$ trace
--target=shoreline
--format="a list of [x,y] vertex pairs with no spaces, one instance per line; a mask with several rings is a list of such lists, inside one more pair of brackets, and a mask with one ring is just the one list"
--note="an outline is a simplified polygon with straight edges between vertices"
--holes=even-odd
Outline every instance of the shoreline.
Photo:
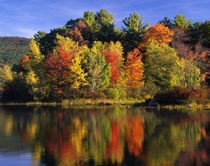
[[162,109],[166,109],[170,110],[175,109],[190,109],[194,110],[195,109],[199,109],[207,111],[210,111],[210,103],[209,103],[202,105],[193,104],[179,105],[163,105],[149,106],[145,105],[139,106],[134,106],[137,104],[143,102],[140,100],[122,100],[96,99],[97,100],[89,99],[77,99],[75,100],[64,100],[61,102],[10,102],[0,103],[0,106],[55,106],[53,107],[60,106],[66,107],[77,106],[85,106],[83,107],[92,106],[106,107],[109,106],[126,106],[138,108],[139,107],[144,107]]

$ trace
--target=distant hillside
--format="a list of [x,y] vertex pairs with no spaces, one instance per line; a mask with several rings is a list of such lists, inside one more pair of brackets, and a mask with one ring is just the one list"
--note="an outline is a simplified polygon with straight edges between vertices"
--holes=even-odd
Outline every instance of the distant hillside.
[[29,48],[30,39],[21,37],[0,37],[0,67],[1,67],[7,64],[8,65],[12,65],[18,61],[28,52]]

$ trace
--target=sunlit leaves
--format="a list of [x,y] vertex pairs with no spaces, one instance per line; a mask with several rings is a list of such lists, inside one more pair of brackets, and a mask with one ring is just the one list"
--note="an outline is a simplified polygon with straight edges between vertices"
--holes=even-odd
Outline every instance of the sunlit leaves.
[[165,43],[167,44],[171,42],[173,34],[173,33],[169,28],[164,26],[161,24],[157,24],[153,26],[148,29],[148,30],[142,37],[143,42],[141,44],[140,42],[139,48],[144,51],[148,45],[150,41],[151,40],[155,40],[159,42],[160,44]]
[[98,49],[97,43],[94,43],[93,47],[90,52],[86,55],[87,61],[86,67],[88,72],[88,85],[90,89],[92,92],[104,90],[109,86],[110,80],[110,76],[111,74],[110,69],[110,65],[106,63],[105,57],[101,54],[101,51],[100,46]]
[[58,45],[50,55],[50,56],[46,61],[46,65],[48,73],[49,78],[52,80],[56,90],[58,94],[63,93],[66,88],[69,89],[74,88],[72,89],[77,89],[81,86],[82,86],[86,85],[86,81],[85,77],[86,75],[81,67],[81,63],[83,56],[80,55],[80,48],[77,43],[70,39],[66,37],[66,38],[63,37],[58,35],[57,37],[58,41]]
[[175,25],[180,28],[185,29],[183,28],[188,28],[192,27],[192,23],[190,19],[187,23],[187,17],[186,17],[181,14],[177,14],[174,18]]
[[109,43],[111,44],[106,43],[103,48],[102,55],[105,57],[107,65],[108,64],[110,64],[111,70],[111,84],[113,85],[118,82],[116,81],[119,79],[123,64],[123,58],[122,54],[123,52],[122,47],[120,42],[115,42],[117,43],[111,42]]
[[164,90],[170,87],[171,85],[171,80],[174,76],[174,72],[176,71],[176,64],[178,60],[175,50],[166,44],[164,43],[160,45],[158,41],[154,40],[152,40],[147,47],[145,62],[145,70],[144,75],[146,84],[147,83],[151,85],[149,86],[156,86],[155,90],[157,91],[159,87],[161,89],[159,90]]
[[136,87],[137,87],[141,84],[143,83],[143,63],[141,61],[142,56],[141,56],[139,51],[137,50],[139,49],[134,49],[133,51],[128,53],[127,58],[127,65],[125,67],[125,75],[127,78],[127,86]]
[[13,73],[10,67],[11,66],[6,65],[2,68],[0,68],[0,78],[2,78],[6,80],[6,81],[10,81],[13,80]]

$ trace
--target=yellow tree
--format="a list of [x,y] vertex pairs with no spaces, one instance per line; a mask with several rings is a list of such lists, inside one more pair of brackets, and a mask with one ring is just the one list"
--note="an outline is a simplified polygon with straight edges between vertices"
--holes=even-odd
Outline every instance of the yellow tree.
[[[71,93],[69,93],[69,91],[73,91],[74,92],[79,88],[87,84],[85,77],[87,75],[82,68],[81,65],[84,56],[83,53],[83,49],[77,45],[79,44],[67,37],[64,37],[57,35],[58,46],[55,48],[46,61],[47,73],[48,78],[49,78],[54,89],[56,90],[57,94],[61,94],[64,97],[68,97]],[[75,93],[73,93],[74,97],[75,97]]]
[[[69,79],[71,87],[71,88],[73,91],[74,92],[79,89],[79,88],[84,86],[87,85],[87,81],[85,77],[87,76],[87,72],[86,74],[83,68],[82,70],[81,62],[83,58],[80,53],[81,52],[79,52],[75,54],[72,60],[72,65],[70,67],[70,72]],[[75,97],[75,93],[73,94],[74,96],[72,97]]]
[[32,39],[30,45],[30,50],[27,56],[24,57],[20,62],[20,64],[26,71],[25,79],[28,87],[29,87],[29,92],[33,97],[36,100],[42,99],[47,96],[49,91],[49,87],[47,79],[45,77],[44,57],[41,53],[38,45],[34,39]]

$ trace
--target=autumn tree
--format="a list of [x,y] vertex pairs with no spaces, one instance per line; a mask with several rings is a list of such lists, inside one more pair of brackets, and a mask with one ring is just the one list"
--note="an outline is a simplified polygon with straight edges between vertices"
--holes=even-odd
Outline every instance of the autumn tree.
[[13,80],[13,76],[14,78],[13,73],[10,66],[6,65],[2,68],[0,68],[0,79],[7,81],[9,81]]
[[57,36],[58,39],[59,37],[59,44],[50,55],[48,59],[46,59],[47,76],[48,76],[54,87],[54,88],[57,92],[59,94],[63,93],[65,87],[64,85],[69,82],[70,69],[69,69],[72,64],[72,58],[75,52],[78,51],[78,47],[75,42],[74,43],[71,39],[62,37],[61,36]]
[[77,19],[75,20],[71,20],[67,22],[65,26],[67,27],[67,31],[65,33],[65,37],[68,37],[72,39],[77,42],[78,42],[79,46],[82,46],[88,44],[89,41],[87,40],[85,35],[89,33],[89,30],[86,25],[82,20],[83,19]]
[[46,61],[46,65],[48,73],[48,76],[52,82],[55,90],[56,90],[58,94],[63,94],[63,96],[67,97],[69,93],[67,92],[70,90],[75,90],[79,88],[80,88],[80,86],[86,85],[86,81],[85,77],[86,75],[81,67],[82,56],[80,56],[80,49],[77,43],[76,43],[72,40],[71,39],[66,37],[67,38],[58,35],[57,37],[58,41],[58,45],[50,55],[50,56]]
[[138,46],[140,50],[145,51],[146,49],[146,48],[150,42],[150,40],[154,40],[158,41],[159,44],[166,43],[166,44],[170,43],[172,39],[173,33],[169,28],[164,26],[161,24],[157,24],[149,28],[147,32],[142,36],[142,44],[141,42],[139,46]]
[[115,85],[117,82],[121,74],[122,69],[123,65],[123,49],[121,43],[119,42],[113,43],[115,42],[111,42],[109,43],[105,43],[103,46],[102,54],[105,58],[106,59],[106,63],[110,65],[111,69],[111,85]]
[[125,67],[125,75],[127,78],[127,86],[132,87],[137,87],[141,84],[143,83],[143,63],[141,61],[142,56],[141,56],[139,51],[138,49],[134,49],[133,51],[128,53],[126,63],[128,64]]
[[207,63],[206,59],[207,55],[207,50],[209,49],[204,46],[206,41],[201,35],[198,40],[194,41],[193,40],[192,41],[194,33],[192,29],[191,30],[183,28],[175,27],[173,27],[174,35],[173,34],[173,39],[171,43],[172,47],[176,50],[177,54],[180,59],[184,58],[187,63],[188,60],[190,64],[191,62],[193,66],[200,68],[200,71],[203,75],[206,71],[205,67]]
[[88,82],[88,86],[92,93],[96,93],[104,90],[109,86],[110,82],[110,77],[111,73],[110,68],[110,64],[107,64],[104,56],[102,55],[101,50],[101,43],[99,42],[95,42],[93,46],[86,56],[87,61],[86,66],[87,72],[88,70],[88,76],[87,78]]
[[48,80],[44,78],[46,73],[44,65],[44,55],[41,54],[40,50],[38,45],[34,39],[32,39],[30,45],[30,50],[27,56],[26,56],[20,61],[20,65],[26,70],[25,79],[26,82],[29,88],[29,92],[34,98],[34,100],[39,100],[44,98],[48,96],[49,92],[49,89]]
[[195,89],[200,86],[201,78],[202,80],[200,69],[194,64],[190,61],[183,58],[181,58],[177,63],[177,70],[175,71],[176,77],[174,77],[172,82],[173,82],[175,86],[179,86],[189,88],[193,88]]

